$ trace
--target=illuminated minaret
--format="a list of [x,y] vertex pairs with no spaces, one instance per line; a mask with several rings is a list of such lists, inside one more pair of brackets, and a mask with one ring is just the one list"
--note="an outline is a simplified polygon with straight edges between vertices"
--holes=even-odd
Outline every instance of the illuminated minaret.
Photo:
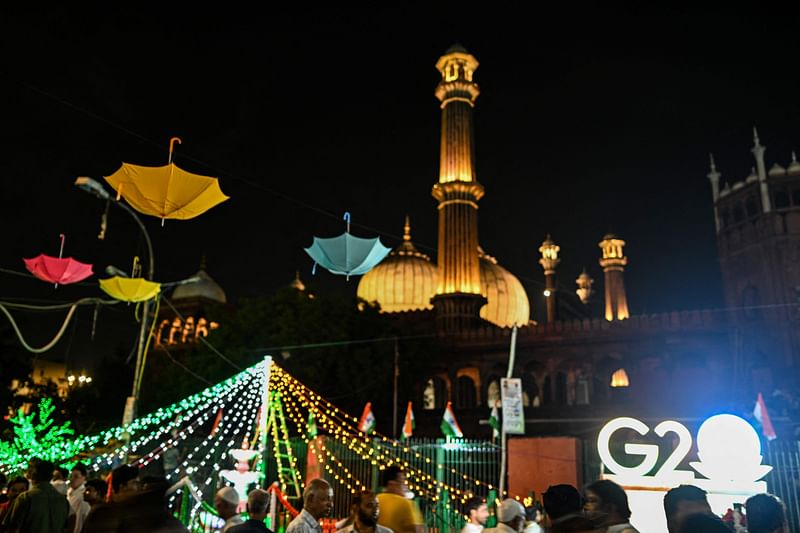
[[447,331],[457,331],[478,322],[480,309],[487,301],[481,294],[478,248],[478,202],[484,194],[483,186],[476,180],[474,160],[473,108],[479,93],[478,85],[473,82],[473,75],[478,66],[477,60],[463,48],[457,45],[450,48],[435,64],[442,78],[435,91],[436,96],[441,102],[442,115],[439,182],[433,186],[432,195],[439,202],[438,273],[436,294],[432,300],[436,311],[440,329]]
[[543,267],[545,276],[545,286],[544,295],[546,300],[547,316],[548,322],[553,323],[556,319],[556,289],[555,280],[556,268],[560,261],[558,254],[560,247],[553,242],[548,234],[545,240],[542,244],[539,249],[541,256],[538,263]]
[[602,250],[602,256],[599,262],[605,273],[605,317],[608,321],[629,319],[629,314],[624,284],[623,275],[624,268],[627,262],[623,249],[626,242],[609,233],[598,245]]

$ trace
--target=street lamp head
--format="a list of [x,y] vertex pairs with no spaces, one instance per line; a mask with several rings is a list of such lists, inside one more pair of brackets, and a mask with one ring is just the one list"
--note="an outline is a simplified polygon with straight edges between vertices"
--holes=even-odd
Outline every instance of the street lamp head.
[[77,187],[104,200],[109,200],[111,196],[98,181],[92,179],[87,177],[78,177],[74,183]]
[[117,276],[125,278],[129,278],[130,277],[128,273],[112,265],[108,265],[105,269],[106,273],[112,276]]

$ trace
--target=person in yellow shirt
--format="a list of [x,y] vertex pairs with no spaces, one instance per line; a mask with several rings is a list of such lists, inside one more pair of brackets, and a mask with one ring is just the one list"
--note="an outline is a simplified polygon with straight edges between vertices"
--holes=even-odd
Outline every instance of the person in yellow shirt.
[[380,510],[378,524],[390,529],[395,533],[425,533],[426,529],[421,513],[413,501],[407,498],[408,489],[406,483],[406,474],[397,466],[393,465],[386,468],[382,474],[382,483],[383,491],[378,496]]

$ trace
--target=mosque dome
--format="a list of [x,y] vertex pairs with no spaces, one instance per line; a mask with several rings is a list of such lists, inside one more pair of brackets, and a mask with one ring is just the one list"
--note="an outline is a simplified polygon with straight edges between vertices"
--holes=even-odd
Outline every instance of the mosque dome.
[[223,289],[202,269],[194,275],[200,280],[180,285],[175,288],[172,294],[172,299],[174,300],[202,298],[222,303],[227,303],[226,295]]
[[797,161],[795,152],[793,150],[792,155],[792,160],[788,167],[787,172],[788,175],[795,175],[800,174],[800,163]]
[[378,302],[382,312],[401,312],[433,309],[430,299],[435,295],[437,269],[428,256],[418,251],[411,241],[409,221],[406,217],[403,242],[380,263],[360,278],[356,296],[368,302]]
[[480,309],[480,317],[500,327],[527,326],[530,320],[530,307],[528,298],[523,286],[515,276],[498,264],[497,260],[487,254],[479,247],[481,293],[487,298],[487,303]]

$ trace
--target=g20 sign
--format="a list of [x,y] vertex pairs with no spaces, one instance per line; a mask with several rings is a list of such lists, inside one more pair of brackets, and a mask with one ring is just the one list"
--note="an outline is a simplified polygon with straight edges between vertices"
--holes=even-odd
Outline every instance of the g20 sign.
[[753,493],[766,491],[766,483],[759,480],[771,470],[772,466],[762,465],[761,442],[755,429],[745,420],[735,415],[721,414],[706,419],[699,428],[697,435],[697,456],[699,460],[690,462],[691,471],[678,468],[692,449],[692,435],[687,427],[676,421],[668,420],[660,422],[652,429],[655,435],[662,438],[672,434],[677,437],[677,444],[654,472],[655,467],[661,460],[659,446],[652,444],[626,442],[623,448],[626,455],[642,458],[635,466],[624,466],[612,455],[610,443],[619,430],[632,430],[642,436],[648,435],[651,428],[638,419],[627,417],[616,418],[608,422],[600,431],[597,443],[598,452],[604,465],[613,475],[604,477],[612,479],[625,486],[670,488],[682,484],[694,484],[709,491],[728,493]]

